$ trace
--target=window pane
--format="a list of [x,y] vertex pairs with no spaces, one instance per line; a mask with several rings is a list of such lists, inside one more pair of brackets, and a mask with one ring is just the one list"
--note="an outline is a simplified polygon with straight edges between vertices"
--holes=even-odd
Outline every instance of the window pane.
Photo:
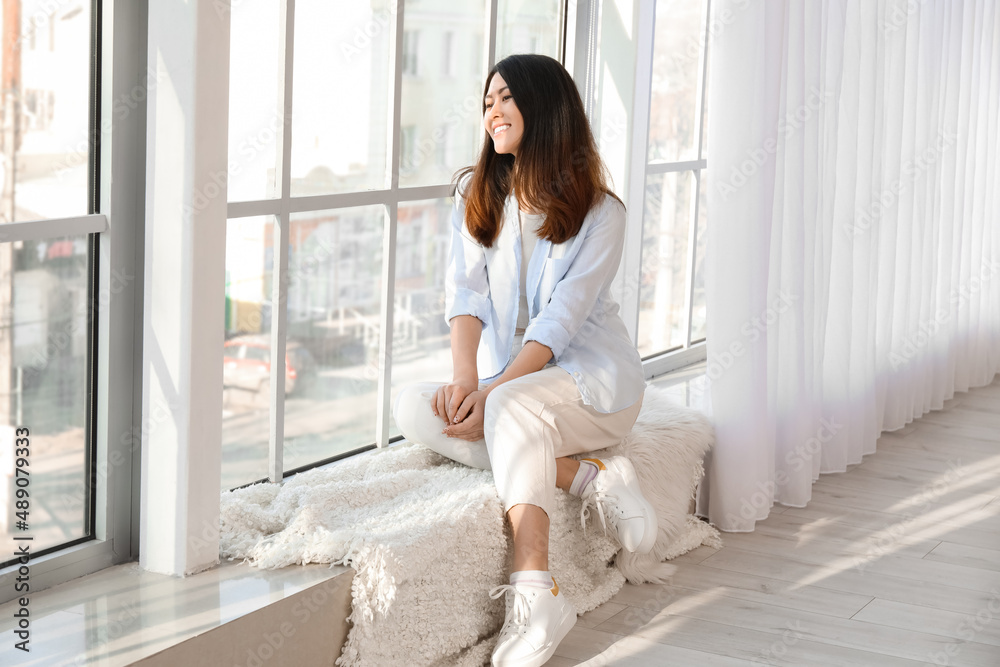
[[383,188],[386,184],[388,92],[392,79],[389,61],[391,24],[396,20],[391,4],[366,0],[300,0],[295,6],[294,84],[292,130],[291,191],[293,195],[323,194]]
[[696,342],[706,337],[707,309],[705,290],[705,262],[707,243],[707,190],[705,186],[707,174],[707,170],[701,170],[699,177],[700,181],[699,206],[697,225],[697,238],[695,252],[695,261],[691,341]]
[[386,211],[382,205],[295,214],[291,219],[290,242],[287,337],[290,360],[299,359],[303,366],[287,365],[284,431],[284,468],[288,470],[374,443],[380,324],[382,235]]
[[653,175],[647,179],[646,198],[643,226],[642,267],[638,337],[638,348],[642,357],[653,355],[684,344],[685,338],[684,326],[688,263],[688,228],[692,212],[693,172],[687,171]]
[[517,53],[534,53],[546,55],[561,60],[559,37],[562,20],[561,12],[562,0],[499,0],[498,7],[496,60]]
[[[13,282],[3,281],[0,302],[13,317],[12,328],[0,327],[0,386],[11,388],[0,397],[0,533],[6,550],[0,561],[6,561],[15,550],[13,536],[32,536],[31,549],[33,553],[88,535],[89,504],[86,442],[88,378],[87,367],[91,305],[88,283],[89,250],[86,236],[25,242],[17,249],[10,243],[0,245],[0,269],[4,273],[13,268]],[[28,475],[15,476],[16,459],[25,452],[15,451],[15,428],[28,428],[27,461],[20,466]],[[106,289],[100,302],[106,304],[116,293]],[[17,489],[26,489],[27,497],[17,498]],[[26,529],[19,526],[17,521],[25,521]],[[20,500],[28,503],[20,507],[15,504]],[[25,447],[25,442],[18,441],[16,447]],[[15,512],[28,510],[22,517]]]
[[[53,3],[47,8],[38,3],[4,2],[4,20],[14,16],[18,26],[3,26],[4,49],[0,49],[3,94],[0,103],[0,222],[84,215],[88,213],[89,99],[91,47],[89,2]],[[115,101],[115,119],[131,113],[146,97],[147,87],[137,87],[127,98]]]
[[696,118],[698,98],[699,62],[704,36],[705,0],[657,0],[656,11],[650,116],[649,145],[649,161],[682,161],[697,159],[697,127]]
[[[392,401],[400,389],[409,383],[421,381],[450,381],[452,367],[449,327],[445,321],[444,288],[450,238],[450,219],[453,203],[450,198],[400,204],[398,213],[394,323],[392,357]],[[392,419],[390,437],[398,435],[399,431]]]
[[223,408],[222,489],[228,489],[267,477],[268,471],[269,433],[269,402],[271,305],[273,258],[273,216],[229,220],[227,224],[226,250],[225,323],[226,336],[223,364]]
[[228,197],[231,202],[278,197],[275,182],[278,140],[281,129],[280,101],[278,83],[283,54],[279,53],[279,19],[280,3],[276,0],[252,0],[232,3],[231,22],[229,129],[229,174]]
[[483,77],[485,73],[483,33],[485,18],[485,2],[451,3],[444,12],[440,3],[407,3],[404,19],[405,24],[401,105],[401,137],[399,171],[399,181],[402,186],[449,184],[455,171],[475,161],[485,133],[481,124]]

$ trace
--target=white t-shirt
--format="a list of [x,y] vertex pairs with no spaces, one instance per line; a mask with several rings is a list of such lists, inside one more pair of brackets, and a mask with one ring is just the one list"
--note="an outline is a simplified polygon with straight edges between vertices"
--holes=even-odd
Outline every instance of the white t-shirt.
[[514,337],[511,354],[512,359],[517,355],[522,346],[524,333],[529,323],[529,314],[527,298],[527,288],[526,279],[528,266],[538,238],[537,232],[544,221],[544,214],[528,214],[519,210],[519,219],[521,227],[521,241],[522,257],[520,269],[519,286],[520,299]]

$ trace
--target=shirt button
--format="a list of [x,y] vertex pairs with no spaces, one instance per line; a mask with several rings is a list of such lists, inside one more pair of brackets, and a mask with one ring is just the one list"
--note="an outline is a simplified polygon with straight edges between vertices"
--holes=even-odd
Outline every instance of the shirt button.
[[575,370],[572,374],[573,376],[578,378],[580,377],[580,373],[576,371]]

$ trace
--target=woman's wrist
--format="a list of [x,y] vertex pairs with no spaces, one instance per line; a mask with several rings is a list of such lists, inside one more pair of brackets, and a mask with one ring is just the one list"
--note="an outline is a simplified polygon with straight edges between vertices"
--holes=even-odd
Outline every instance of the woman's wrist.
[[474,368],[473,370],[462,370],[456,371],[453,375],[453,383],[462,384],[473,384],[478,388],[479,380],[477,372]]
[[484,397],[488,397],[494,388],[502,384],[506,380],[501,376],[485,387],[481,390]]

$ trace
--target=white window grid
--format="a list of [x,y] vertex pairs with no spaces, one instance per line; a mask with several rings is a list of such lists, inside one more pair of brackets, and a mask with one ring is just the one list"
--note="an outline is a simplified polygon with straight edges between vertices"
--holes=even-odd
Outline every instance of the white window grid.
[[[398,208],[401,203],[453,196],[453,184],[412,187],[399,187],[402,140],[401,115],[402,76],[414,70],[419,38],[414,32],[404,30],[405,1],[399,0],[390,29],[393,71],[388,113],[390,121],[389,155],[383,189],[310,196],[291,197],[291,122],[284,122],[277,144],[278,164],[276,172],[277,197],[250,201],[228,202],[227,219],[262,216],[274,216],[274,258],[272,299],[271,368],[284,368],[288,316],[288,267],[289,227],[292,214],[312,211],[380,205],[385,207],[381,283],[384,287],[380,306],[376,425],[375,444],[380,447],[387,446],[389,439],[391,353],[397,243],[396,238]],[[284,424],[284,373],[272,373],[268,398],[270,414],[268,480],[281,481],[285,473],[283,462]],[[282,59],[279,108],[284,119],[292,118],[293,57],[295,0],[282,0],[279,47]],[[498,0],[484,0],[487,8],[484,31],[489,37],[484,44],[487,69],[494,64]]]
[[[654,377],[706,358],[705,340],[692,341],[692,326],[695,290],[696,255],[698,240],[698,221],[701,214],[701,189],[704,185],[703,175],[708,166],[704,143],[708,66],[707,50],[709,46],[712,0],[706,0],[705,12],[702,20],[703,38],[700,42],[695,114],[697,159],[681,161],[649,160],[647,151],[650,114],[652,65],[655,46],[654,33],[656,22],[656,3],[654,0],[645,8],[649,15],[639,20],[647,39],[639,41],[647,49],[639,53],[640,63],[648,65],[648,71],[640,73],[640,79],[645,82],[646,103],[635,110],[636,141],[634,145],[633,160],[638,172],[631,180],[629,205],[641,207],[644,225],[645,210],[644,201],[648,176],[676,172],[692,172],[694,179],[691,204],[688,211],[688,245],[686,257],[684,318],[683,329],[685,333],[684,342],[680,348],[660,351],[643,359],[647,377]],[[637,270],[641,272],[641,251],[642,229],[631,238],[640,257]],[[638,318],[638,303],[623,304],[633,317]]]
[[[400,124],[402,78],[412,65],[413,35],[404,30],[405,0],[399,0],[391,28],[393,74],[388,102],[390,155],[386,165],[385,184],[381,189],[309,196],[290,196],[291,123],[285,122],[277,143],[278,165],[276,172],[277,197],[228,203],[227,219],[273,215],[275,256],[271,300],[274,305],[271,336],[271,368],[283,368],[288,319],[288,268],[289,226],[293,213],[377,205],[385,206],[381,282],[383,289],[380,308],[375,447],[385,447],[390,439],[390,381],[397,242],[398,206],[403,203],[453,196],[452,183],[407,188],[399,186],[404,128]],[[649,97],[647,89],[645,105],[635,109],[633,156],[641,155],[641,164],[636,160],[627,203],[642,210],[647,176],[674,171],[693,171],[695,177],[694,202],[690,209],[685,313],[686,340],[683,350],[670,350],[645,361],[647,378],[658,375],[704,357],[704,345],[691,344],[691,327],[694,287],[694,255],[697,244],[697,225],[702,172],[708,167],[703,152],[702,123],[707,65],[704,46],[700,54],[696,117],[698,125],[697,160],[678,162],[649,162],[645,148],[649,129]],[[284,418],[284,373],[272,374],[268,399],[270,414],[268,480],[279,481],[286,475],[283,464]],[[295,0],[282,0],[279,51],[283,58],[279,107],[284,118],[292,118],[292,97]],[[650,20],[640,20],[641,30],[648,31],[637,55],[640,78],[649,86],[653,53],[654,2],[640,4]],[[486,10],[484,50],[487,69],[495,63],[498,0],[485,0]],[[572,45],[567,46],[567,26],[577,25],[578,6],[589,4],[569,1],[562,5],[561,51],[572,54]],[[636,304],[623,304],[623,311],[637,317],[638,293],[634,294]],[[584,81],[584,90],[592,90],[592,82]],[[641,242],[641,232],[629,236]],[[704,22],[707,45],[708,20]],[[631,270],[641,270],[641,264]]]

